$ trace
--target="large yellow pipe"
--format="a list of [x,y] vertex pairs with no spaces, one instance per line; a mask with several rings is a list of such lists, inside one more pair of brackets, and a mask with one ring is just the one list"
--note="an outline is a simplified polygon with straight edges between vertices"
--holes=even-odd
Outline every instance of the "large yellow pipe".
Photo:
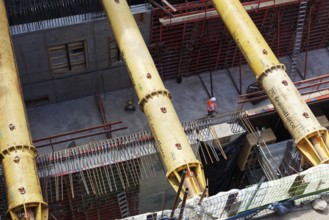
[[[172,104],[170,94],[165,88],[142,36],[131,12],[126,0],[103,0],[103,5],[110,22],[118,45],[128,68],[130,76],[138,96],[139,100],[139,105],[144,112],[156,141],[159,152],[167,171],[167,178],[176,191],[177,190],[183,170],[187,170],[187,174],[184,182],[185,188],[189,188],[189,196],[201,194],[205,186],[205,180],[202,168],[200,162],[196,159]],[[182,198],[183,192],[180,194]]]
[[28,219],[37,219],[39,220],[48,219],[48,209],[47,205],[43,200],[35,159],[37,152],[32,144],[30,135],[18,77],[9,30],[4,1],[0,0],[0,119],[0,146],[1,160],[7,189],[8,211],[8,216],[12,219],[21,219],[23,215]]
[[261,84],[293,138],[298,148],[311,165],[316,165],[322,163],[328,163],[329,153],[329,141],[327,129],[321,126],[310,109],[304,101],[285,71],[285,66],[280,63],[241,4],[239,0],[212,0],[216,9],[254,73],[257,79]]

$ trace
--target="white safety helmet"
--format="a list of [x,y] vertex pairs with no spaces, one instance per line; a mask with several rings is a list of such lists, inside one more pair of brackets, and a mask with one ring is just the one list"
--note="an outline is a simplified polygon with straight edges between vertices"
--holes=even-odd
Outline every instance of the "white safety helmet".
[[213,96],[210,100],[213,102],[217,101],[216,100],[215,96],[214,98]]

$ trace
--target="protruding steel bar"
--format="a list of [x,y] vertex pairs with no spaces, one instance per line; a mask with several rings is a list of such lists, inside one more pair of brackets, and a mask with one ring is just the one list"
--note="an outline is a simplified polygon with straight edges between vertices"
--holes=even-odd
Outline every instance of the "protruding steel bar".
[[199,207],[200,206],[205,196],[207,195],[208,191],[208,185],[207,185],[204,190],[202,194],[198,203]]
[[161,218],[163,218],[163,213],[165,206],[167,195],[167,188],[164,193],[163,198],[161,210],[162,210],[161,213]]
[[183,199],[182,204],[181,206],[179,215],[178,220],[182,220],[183,216],[186,203],[186,201],[188,193],[188,188],[186,188]]
[[[314,86],[316,86],[328,83],[328,80],[323,81],[321,80],[329,78],[329,74],[328,73],[323,75],[315,77],[314,77],[307,79],[299,81],[294,82],[294,85],[297,86],[297,89],[299,90],[307,88]],[[248,96],[261,95],[265,94],[265,91],[263,90],[261,90],[259,91],[246,94],[243,94],[239,95],[239,98],[243,98]],[[303,84],[309,83],[309,82],[318,81],[320,81],[312,84],[308,84],[305,86],[298,87],[299,86]],[[315,92],[314,90],[313,92]]]
[[252,195],[249,200],[246,206],[246,209],[247,211],[254,198],[259,190],[259,189],[264,181],[265,180],[265,176],[263,176],[260,181],[257,185],[256,189],[253,191]]
[[178,200],[179,197],[182,189],[187,172],[188,171],[184,170],[181,175],[181,181],[180,181],[178,189],[176,195],[172,208],[172,211],[170,217],[172,218],[174,214],[174,212],[177,206]]
[[178,10],[166,0],[162,0],[162,2],[168,6],[173,12],[176,12]]
[[167,9],[163,7],[159,4],[156,2],[152,0],[148,0],[149,2],[157,7],[162,11],[171,17],[176,17],[171,13],[167,10]]
[[[102,99],[100,95],[98,94],[100,93],[96,93],[95,96],[95,101],[101,117],[102,121],[104,124],[108,124],[108,122],[105,111]],[[104,128],[104,130],[108,130],[108,133],[106,135],[107,138],[112,138],[112,135],[110,131],[111,129],[111,123],[110,125]]]

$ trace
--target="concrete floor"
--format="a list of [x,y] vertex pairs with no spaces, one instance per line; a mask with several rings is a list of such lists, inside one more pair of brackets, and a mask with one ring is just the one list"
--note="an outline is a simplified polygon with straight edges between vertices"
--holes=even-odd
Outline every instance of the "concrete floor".
[[[32,136],[35,139],[101,124],[101,118],[98,112],[94,97],[86,97],[74,100],[30,108],[27,110]],[[177,84],[175,80],[171,80],[165,81],[165,85],[172,95],[172,102],[182,123],[204,117],[207,113],[207,103],[208,95],[198,75],[189,77],[184,77],[181,84]],[[139,109],[137,105],[137,98],[135,97],[136,112],[128,112],[124,111],[128,93],[134,91],[131,89],[102,94],[106,116],[109,121],[122,121],[122,126],[127,126],[128,129],[112,133],[114,137],[145,130],[149,130],[145,116]],[[165,190],[168,189],[168,196],[166,208],[170,208],[174,192],[166,181],[163,171],[160,164],[156,164],[157,170],[157,177],[151,178],[141,184],[141,203],[140,212],[152,211],[161,209],[162,197]],[[217,98],[217,103],[219,110],[218,119],[222,115],[228,116],[228,112],[235,110],[238,106],[238,92],[235,88],[231,78],[229,76],[227,70],[213,72],[213,84],[214,94]],[[329,54],[327,49],[316,50],[309,52],[307,78],[318,76],[329,72]],[[243,73],[242,79],[243,85],[243,94],[246,90],[247,86],[255,81],[255,77],[247,65],[242,67]],[[77,145],[95,140],[106,139],[105,135],[101,135],[75,141]],[[268,104],[269,100],[265,100],[255,105],[247,103],[242,108],[249,109]],[[209,73],[205,73],[200,75],[209,91],[210,87]],[[230,71],[238,85],[239,79],[239,68],[231,68]],[[299,59],[298,68],[303,71],[305,54],[301,54]],[[54,150],[66,149],[70,142],[54,146]],[[51,147],[39,148],[39,154],[47,153],[51,151]],[[286,57],[279,60],[287,66],[287,70],[289,70],[289,58]],[[300,80],[300,76],[296,73],[295,81]],[[220,120],[229,120],[227,117]]]
[[[102,123],[100,115],[97,109],[95,98],[92,96],[83,98],[31,108],[27,109],[28,118],[33,139],[37,139],[48,136],[84,128],[98,125]],[[177,84],[175,80],[168,80],[164,82],[165,86],[172,94],[172,101],[181,122],[191,121],[205,116],[207,112],[206,108],[208,96],[206,91],[199,77],[201,77],[210,92],[210,81],[209,72],[194,76],[184,77],[181,84]],[[127,126],[128,129],[113,133],[114,136],[118,136],[149,129],[144,115],[139,109],[137,105],[137,98],[133,89],[131,88],[126,90],[122,90],[101,94],[107,118],[110,121],[122,121],[122,126]],[[217,103],[220,113],[225,113],[234,110],[238,107],[238,92],[228,74],[227,70],[213,72],[213,90],[214,94],[217,98]],[[329,53],[327,49],[323,49],[309,52],[307,78],[309,78],[329,73]],[[242,68],[242,91],[245,92],[248,85],[256,81],[252,72],[248,66],[244,65]],[[136,110],[135,112],[128,112],[124,111],[128,94],[134,94]],[[268,104],[269,100],[265,100],[256,105],[249,103],[244,104],[243,109],[249,109]],[[237,67],[229,69],[237,85],[239,82],[239,69]],[[89,141],[103,139],[106,135],[99,136],[75,141],[78,145]],[[299,59],[298,68],[303,72],[304,66],[305,54],[301,54]],[[288,71],[290,67],[289,58],[285,57],[279,60],[285,64]],[[68,144],[62,144],[55,146],[55,150],[66,148]],[[49,148],[39,149],[39,153],[49,152]],[[299,74],[295,74],[295,81],[301,80]]]

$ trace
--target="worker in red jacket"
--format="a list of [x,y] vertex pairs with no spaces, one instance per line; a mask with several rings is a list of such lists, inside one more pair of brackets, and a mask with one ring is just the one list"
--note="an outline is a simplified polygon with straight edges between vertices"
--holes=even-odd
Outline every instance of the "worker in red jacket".
[[217,98],[213,97],[209,99],[208,102],[208,115],[206,116],[213,117],[214,117],[213,113],[218,111],[216,111],[217,107],[216,102],[215,104],[216,99]]

